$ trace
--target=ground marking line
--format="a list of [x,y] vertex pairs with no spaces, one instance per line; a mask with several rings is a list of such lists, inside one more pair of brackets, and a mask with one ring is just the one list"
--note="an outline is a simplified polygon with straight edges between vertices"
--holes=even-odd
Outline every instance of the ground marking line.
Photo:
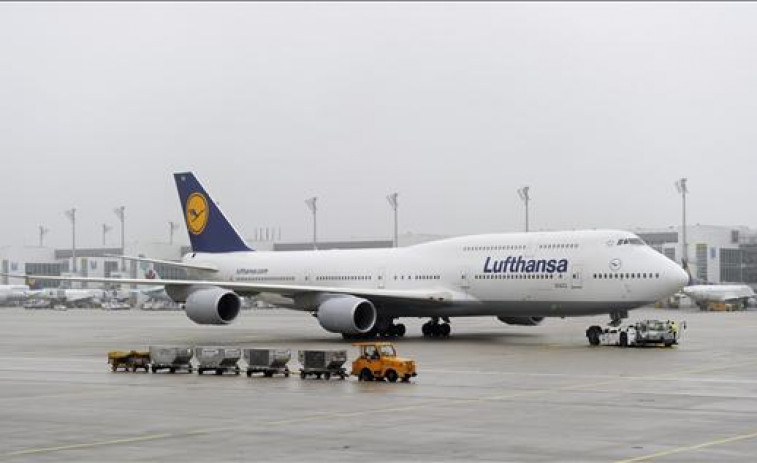
[[691,451],[714,446],[721,445],[733,442],[755,438],[757,437],[757,432],[739,435],[689,446],[678,447],[668,450],[624,460],[617,461],[614,463],[631,463],[651,460],[662,457],[684,452]]
[[[440,399],[419,404],[387,408],[363,410],[348,412],[322,413],[297,418],[262,421],[255,424],[272,426],[290,424],[304,423],[325,418],[347,418],[426,408],[433,406],[450,406],[470,403],[502,400],[534,396],[548,395],[564,391],[585,389],[594,387],[631,381],[656,379],[671,376],[721,370],[757,363],[757,359],[733,364],[713,366],[647,376],[625,377],[599,382],[592,382],[563,386],[555,388],[471,398]],[[181,433],[166,433],[87,443],[74,444],[51,447],[35,448],[6,453],[0,456],[7,457],[46,453],[69,450],[92,448],[96,447],[157,440],[207,434],[240,428],[236,426],[198,430]],[[753,437],[757,437],[757,433],[746,435],[691,447],[681,447],[680,450],[674,449],[668,452],[673,453],[705,447]],[[620,462],[627,463],[635,461],[642,461],[654,457],[648,456],[638,460],[625,460]]]

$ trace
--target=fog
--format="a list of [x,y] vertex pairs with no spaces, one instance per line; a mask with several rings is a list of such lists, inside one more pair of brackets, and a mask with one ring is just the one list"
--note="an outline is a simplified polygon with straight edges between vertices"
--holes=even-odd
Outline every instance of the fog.
[[[192,169],[244,236],[253,236],[255,227],[280,227],[284,241],[309,240],[312,220],[304,199],[319,196],[318,239],[391,238],[393,217],[385,195],[399,191],[400,232],[460,234],[522,230],[524,208],[515,190],[531,186],[531,229],[663,227],[679,223],[680,203],[673,181],[689,177],[689,223],[757,226],[753,205],[757,108],[757,4],[702,4],[431,3],[15,4],[0,4],[0,186],[6,205],[0,244],[37,244],[37,226],[50,227],[47,244],[60,247],[70,244],[70,225],[63,211],[76,206],[78,246],[99,246],[102,224],[117,225],[113,207],[126,206],[127,240],[168,241],[168,220],[183,220],[171,173]],[[115,229],[108,241],[119,243]],[[184,228],[177,235],[187,242]]]

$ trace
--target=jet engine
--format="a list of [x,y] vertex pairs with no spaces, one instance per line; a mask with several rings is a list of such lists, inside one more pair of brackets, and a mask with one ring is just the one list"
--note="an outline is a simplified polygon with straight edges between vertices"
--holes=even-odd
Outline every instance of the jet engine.
[[210,287],[196,289],[190,293],[186,299],[185,308],[186,315],[195,323],[205,325],[223,325],[231,323],[239,314],[241,307],[241,299],[235,292],[216,287]]
[[529,326],[535,326],[539,325],[543,321],[544,317],[497,317],[502,322],[510,325]]
[[317,318],[320,324],[325,330],[336,333],[351,334],[363,334],[368,332],[375,327],[377,316],[377,312],[374,305],[368,300],[351,296],[346,296],[342,297],[334,297],[326,300],[319,305],[317,313]]

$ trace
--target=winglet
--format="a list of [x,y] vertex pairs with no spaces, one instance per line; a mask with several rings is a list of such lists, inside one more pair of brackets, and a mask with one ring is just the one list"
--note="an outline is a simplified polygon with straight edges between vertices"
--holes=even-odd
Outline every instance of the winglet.
[[208,194],[192,172],[174,173],[174,176],[193,252],[217,253],[241,251],[252,251]]

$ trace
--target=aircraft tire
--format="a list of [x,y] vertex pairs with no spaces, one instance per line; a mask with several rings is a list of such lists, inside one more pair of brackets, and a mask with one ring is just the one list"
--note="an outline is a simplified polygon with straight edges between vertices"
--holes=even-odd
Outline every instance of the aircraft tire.
[[445,323],[441,325],[439,329],[442,337],[449,337],[451,333],[451,328],[449,324]]

